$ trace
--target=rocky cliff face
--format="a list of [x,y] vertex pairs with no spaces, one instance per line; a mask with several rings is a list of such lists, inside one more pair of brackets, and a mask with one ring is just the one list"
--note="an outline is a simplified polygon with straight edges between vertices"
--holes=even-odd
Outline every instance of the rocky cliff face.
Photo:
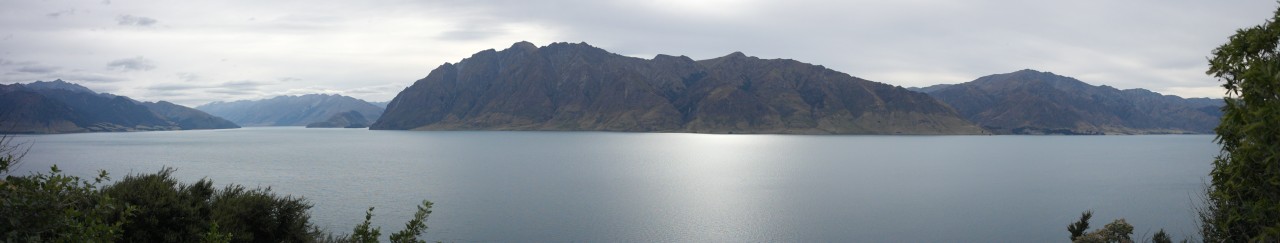
[[120,131],[143,131],[236,128],[235,124],[193,109],[162,101],[157,103],[135,101],[127,97],[95,92],[79,85],[58,80],[50,82],[37,82],[26,84],[0,85],[0,133],[54,133]]
[[1219,110],[1223,103],[1222,99],[1184,99],[1176,96],[1164,95],[1142,89],[1119,90],[1108,86],[1093,86],[1070,77],[1032,70],[1021,70],[1013,73],[990,75],[965,83],[924,89],[937,99],[947,103],[966,118],[994,132],[1005,134],[1152,134],[1175,133],[1212,133],[1222,115]]
[[626,57],[584,44],[557,43],[539,48],[528,42],[520,42],[503,51],[485,50],[455,64],[445,63],[397,95],[370,129],[469,130],[565,130],[726,133],[880,134],[981,134],[983,130],[962,118],[953,110],[925,94],[857,78],[819,66],[783,59],[766,60],[735,53],[723,57],[699,61],[681,56],[660,55],[652,59]]
[[383,109],[362,100],[342,95],[316,94],[297,96],[280,96],[269,99],[249,101],[245,100],[230,102],[215,102],[195,107],[198,109],[222,117],[244,126],[301,126],[316,122],[323,122],[336,114],[348,111],[356,111],[363,115],[367,121],[377,119],[381,114]]

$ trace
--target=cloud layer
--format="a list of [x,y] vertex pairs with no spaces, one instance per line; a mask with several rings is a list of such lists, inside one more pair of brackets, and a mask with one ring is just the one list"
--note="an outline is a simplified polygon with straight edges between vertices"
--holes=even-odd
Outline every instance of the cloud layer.
[[114,60],[110,62],[106,65],[108,69],[123,71],[145,71],[154,69],[157,67],[151,61],[140,56],[139,57],[129,58]]
[[147,17],[136,16],[130,15],[121,15],[116,18],[118,25],[144,26],[150,26],[156,24],[158,21],[155,19]]
[[524,39],[543,46],[552,42],[585,42],[625,55],[647,58],[657,54],[687,55],[695,59],[713,58],[737,51],[764,58],[787,58],[820,65],[870,80],[905,86],[966,82],[981,76],[1030,68],[1071,76],[1093,84],[1127,88],[1145,88],[1164,93],[1196,97],[1221,96],[1217,82],[1203,74],[1206,55],[1237,29],[1258,24],[1272,15],[1277,3],[1264,1],[1077,1],[1055,2],[1000,0],[958,1],[762,1],[756,0],[656,1],[516,1],[512,0],[372,1],[162,1],[120,2],[76,0],[68,1],[2,1],[0,9],[0,83],[58,79],[82,82],[88,87],[145,100],[167,100],[187,106],[211,101],[265,98],[269,96],[310,92],[340,93],[372,101],[385,101],[443,62],[455,62],[483,49],[504,48]]

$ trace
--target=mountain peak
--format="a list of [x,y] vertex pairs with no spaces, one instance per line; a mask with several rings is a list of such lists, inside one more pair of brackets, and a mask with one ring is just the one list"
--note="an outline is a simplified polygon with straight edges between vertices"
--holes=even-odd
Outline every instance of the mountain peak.
[[661,62],[672,61],[694,62],[695,61],[686,56],[680,55],[682,56],[675,56],[663,54],[657,54],[652,60]]
[[1043,72],[1036,70],[1028,68],[1013,72],[1014,73],[1051,73],[1049,72]]
[[538,47],[534,44],[530,42],[526,41],[520,41],[515,43],[508,49],[519,50],[536,50]]
[[709,67],[713,67],[721,65],[727,63],[739,63],[746,62],[749,60],[758,60],[757,58],[748,56],[743,53],[739,51],[734,52],[729,54],[721,57],[709,59],[698,61],[700,63]]
[[573,43],[565,42],[554,42],[547,46],[549,47],[553,46],[560,47],[578,47],[597,48],[593,46],[586,42]]
[[566,51],[573,52],[580,52],[603,53],[608,53],[608,51],[591,45],[585,42],[574,43],[562,42],[556,42],[542,48],[540,50],[555,52],[562,52]]
[[97,94],[96,92],[83,86],[73,83],[64,81],[60,79],[57,79],[53,81],[37,81],[24,85],[26,87],[37,90],[63,90],[82,93]]

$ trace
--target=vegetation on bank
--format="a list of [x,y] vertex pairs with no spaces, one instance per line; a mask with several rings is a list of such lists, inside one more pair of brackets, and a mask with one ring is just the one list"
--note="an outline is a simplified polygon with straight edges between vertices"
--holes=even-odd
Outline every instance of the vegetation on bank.
[[[1205,204],[1198,212],[1201,220],[1201,237],[1204,242],[1280,242],[1280,22],[1280,8],[1272,18],[1257,26],[1240,29],[1224,44],[1214,50],[1206,73],[1224,82],[1223,86],[1227,91],[1221,121],[1215,131],[1217,135],[1215,141],[1222,146],[1219,155],[1214,159]],[[1092,212],[1085,211],[1078,222],[1067,225],[1073,242],[1133,242],[1131,235],[1133,227],[1121,219],[1085,235]],[[1152,237],[1151,242],[1172,242],[1162,229]]]
[[1239,30],[1224,44],[1213,51],[1213,57],[1209,60],[1210,68],[1207,73],[1223,81],[1228,94],[1221,123],[1216,129],[1217,136],[1216,141],[1222,146],[1220,154],[1213,162],[1206,206],[1200,213],[1202,220],[1202,235],[1207,242],[1280,242],[1280,55],[1280,23],[1280,9],[1272,18],[1260,25]]
[[[1115,220],[1094,231],[1086,233],[1090,226],[1089,221],[1092,217],[1092,211],[1084,211],[1077,222],[1072,223],[1068,225],[1067,229],[1070,233],[1070,241],[1077,243],[1130,243],[1135,242],[1132,235],[1134,227],[1126,222],[1123,218]],[[1172,239],[1162,228],[1149,239],[1153,243],[1171,243]],[[1189,242],[1185,238],[1182,242]]]
[[[309,220],[311,204],[301,197],[275,194],[268,188],[248,188],[235,184],[215,189],[211,180],[205,179],[192,183],[182,183],[171,177],[173,169],[167,168],[152,174],[130,175],[113,184],[107,184],[111,179],[104,170],[95,178],[86,179],[65,174],[55,165],[46,173],[34,173],[27,175],[13,175],[11,171],[21,160],[22,151],[6,137],[0,137],[0,241],[5,242],[378,242],[382,229],[370,226],[373,208],[368,209],[364,222],[347,234],[336,234],[319,229]],[[432,202],[423,201],[417,212],[401,231],[392,233],[389,239],[393,242],[426,242],[417,238],[427,229],[426,220],[431,212]]]
[[[373,208],[369,208],[364,221],[347,234],[338,235],[320,230],[311,223],[308,210],[312,207],[304,198],[277,195],[268,188],[249,189],[235,184],[217,190],[207,178],[187,185],[171,177],[173,169],[165,169],[153,174],[131,175],[112,185],[106,171],[91,179],[65,175],[54,165],[48,173],[13,175],[9,171],[21,161],[20,147],[11,144],[7,137],[0,137],[0,239],[6,242],[324,242],[377,242],[382,230],[370,226]],[[1240,30],[1225,44],[1214,50],[1208,74],[1223,80],[1228,91],[1221,124],[1215,130],[1222,149],[1214,161],[1205,206],[1199,211],[1202,222],[1201,237],[1206,242],[1274,242],[1280,240],[1280,55],[1280,9],[1273,18],[1261,25]],[[1085,211],[1078,221],[1067,226],[1072,242],[1133,242],[1133,226],[1120,218],[1088,233],[1092,211]],[[391,242],[424,242],[416,238],[427,229],[425,222],[431,212],[432,202],[423,201],[413,219],[406,223],[405,229],[390,235]],[[1150,242],[1173,242],[1162,229],[1150,238]]]

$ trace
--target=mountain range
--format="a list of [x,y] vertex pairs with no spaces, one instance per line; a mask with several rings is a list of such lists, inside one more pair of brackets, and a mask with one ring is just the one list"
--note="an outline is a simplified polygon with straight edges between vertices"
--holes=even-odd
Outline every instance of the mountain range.
[[736,52],[722,57],[698,61],[682,56],[659,55],[652,59],[622,56],[586,44],[555,43],[541,48],[527,42],[519,42],[502,51],[484,50],[454,64],[443,64],[398,94],[388,105],[384,114],[372,125],[371,129],[406,130],[534,130],[729,133],[868,134],[982,134],[986,131],[961,117],[956,111],[923,93],[858,78],[820,66],[784,59],[761,59]]
[[364,115],[356,111],[348,111],[346,112],[342,112],[334,115],[325,121],[319,122],[313,122],[305,126],[308,128],[367,128],[370,123],[364,116]]
[[0,85],[0,133],[60,133],[116,131],[149,131],[238,128],[236,124],[197,110],[167,102],[140,102],[127,97],[95,92],[85,87],[60,80],[46,82],[41,81],[25,84]]
[[0,85],[0,133],[46,133],[215,129],[249,126],[366,127],[382,130],[520,130],[808,134],[1167,134],[1212,133],[1221,117],[1222,99],[1183,98],[1142,89],[1118,89],[1108,86],[1094,86],[1074,78],[1030,69],[981,77],[966,83],[904,88],[866,80],[820,66],[787,59],[763,59],[736,52],[717,58],[696,60],[683,56],[659,55],[651,59],[627,57],[585,44],[557,43],[541,47],[521,41],[504,50],[484,50],[458,62],[441,65],[387,102],[369,102],[341,95],[314,94],[205,104],[194,109],[163,101],[143,103],[127,97],[95,92],[85,87],[60,80],[22,84]]
[[351,111],[355,111],[362,115],[366,120],[375,120],[382,114],[383,109],[366,101],[342,95],[320,94],[306,94],[308,95],[295,96],[289,95],[259,100],[243,100],[231,102],[214,102],[195,107],[197,109],[225,118],[243,126],[304,126],[312,123],[323,122],[340,113]]
[[1093,86],[1074,78],[1029,69],[1010,73],[989,75],[966,83],[941,85],[912,89],[927,93],[952,107],[967,119],[997,134],[1151,134],[1212,133],[1220,119],[1223,100],[1202,98],[1187,99],[1170,95],[1163,95],[1144,89],[1132,89],[1122,90],[1107,86]]

